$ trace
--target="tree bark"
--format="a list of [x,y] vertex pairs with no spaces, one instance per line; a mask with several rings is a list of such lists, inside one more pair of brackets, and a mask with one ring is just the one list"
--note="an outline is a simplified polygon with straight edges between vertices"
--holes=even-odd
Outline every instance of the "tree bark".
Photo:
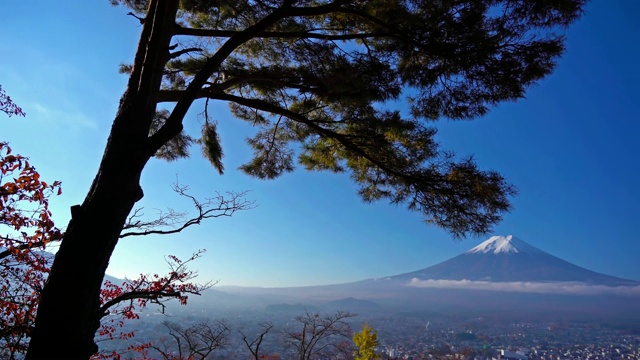
[[114,122],[98,172],[82,205],[72,207],[72,217],[63,240],[54,260],[49,277],[42,294],[26,359],[51,358],[88,358],[97,352],[98,348],[94,341],[94,336],[100,325],[99,306],[100,287],[110,258],[126,220],[136,201],[142,198],[142,191],[139,182],[143,168],[154,152],[149,143],[149,127],[154,115],[164,67],[168,55],[179,0],[151,0],[144,24],[130,79]]

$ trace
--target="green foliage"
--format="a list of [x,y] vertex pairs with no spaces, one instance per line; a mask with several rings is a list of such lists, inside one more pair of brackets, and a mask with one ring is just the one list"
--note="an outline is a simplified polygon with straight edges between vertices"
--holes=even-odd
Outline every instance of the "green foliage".
[[254,150],[254,157],[251,162],[245,164],[240,167],[243,171],[250,175],[263,179],[273,179],[285,172],[289,172],[293,171],[293,151],[287,147],[288,138],[286,133],[278,128],[278,123],[271,128],[265,129],[259,132],[252,138],[247,140],[249,144]]
[[222,175],[224,171],[224,167],[221,161],[223,155],[223,151],[220,143],[220,139],[217,133],[217,129],[215,123],[206,122],[202,128],[202,136],[200,141],[203,147],[203,152],[204,156],[208,159],[217,171]]
[[366,323],[362,325],[362,329],[360,332],[353,334],[353,340],[354,344],[359,348],[354,354],[356,360],[369,360],[380,359],[381,356],[375,352],[375,348],[379,345],[377,337],[377,332],[371,327]]
[[[165,144],[155,153],[155,157],[169,161],[174,161],[181,158],[187,158],[189,155],[188,149],[191,144],[194,143],[194,139],[182,131]],[[164,125],[170,114],[168,110],[164,109],[156,112],[155,116],[152,121],[150,135],[155,134],[162,125]]]
[[[251,123],[258,130],[248,141],[255,155],[239,169],[254,177],[271,179],[293,170],[297,163],[308,169],[350,173],[364,201],[385,200],[423,213],[426,221],[460,236],[487,232],[510,207],[509,198],[516,192],[498,172],[479,169],[471,157],[459,157],[437,146],[435,121],[441,118],[459,120],[478,118],[501,102],[522,99],[526,89],[550,73],[563,50],[563,29],[580,16],[585,0],[466,0],[444,1],[410,0],[320,0],[218,1],[181,0],[176,16],[176,24],[158,98],[159,102],[189,103],[198,98],[227,101],[234,117]],[[205,123],[201,141],[205,155],[220,172],[222,150],[215,126]],[[176,156],[162,155],[167,160],[184,156],[191,139],[180,133],[182,137],[164,149],[178,152]],[[153,1],[111,0],[129,6],[137,14]],[[408,104],[408,115],[400,115],[398,103]],[[131,71],[132,67],[123,65],[122,71]],[[174,119],[181,122],[185,112]]]

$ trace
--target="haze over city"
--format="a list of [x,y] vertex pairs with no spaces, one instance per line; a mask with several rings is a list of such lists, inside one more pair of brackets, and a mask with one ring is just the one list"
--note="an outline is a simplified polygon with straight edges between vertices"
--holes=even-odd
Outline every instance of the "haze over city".
[[[640,171],[636,165],[640,152],[637,143],[640,92],[639,87],[640,25],[633,19],[640,10],[640,4],[631,1],[615,2],[591,1],[584,17],[568,29],[565,53],[553,74],[528,91],[525,100],[501,105],[480,120],[436,123],[440,144],[462,156],[473,155],[480,167],[500,171],[520,192],[512,199],[514,207],[494,229],[494,234],[512,234],[545,251],[588,269],[632,280],[640,280],[640,243],[637,235]],[[218,192],[250,190],[247,196],[257,206],[228,218],[213,219],[176,236],[123,239],[112,256],[108,274],[118,277],[165,272],[164,256],[170,254],[186,258],[199,249],[208,249],[204,257],[193,265],[204,280],[220,280],[221,285],[278,286],[333,284],[405,273],[430,266],[466,251],[493,234],[455,242],[449,233],[424,224],[419,214],[384,203],[363,204],[347,174],[311,173],[301,169],[272,181],[255,180],[235,170],[252,156],[243,139],[254,131],[250,126],[232,118],[222,103],[213,107],[224,149],[225,176],[220,176],[194,147],[191,158],[173,163],[153,159],[143,175],[145,213],[153,216],[155,209],[191,210],[188,203],[171,192],[170,185],[176,181],[189,186],[194,195],[205,198]],[[29,2],[10,0],[0,3],[1,42],[0,84],[27,113],[26,118],[3,119],[0,123],[1,139],[10,143],[15,152],[28,156],[45,179],[62,181],[64,194],[51,200],[54,219],[62,227],[70,220],[69,207],[82,201],[96,171],[127,77],[118,73],[118,64],[132,61],[141,24],[122,8],[111,7],[108,1],[86,2]],[[199,132],[199,121],[189,121],[186,131]],[[203,107],[197,104],[187,116],[195,120]]]

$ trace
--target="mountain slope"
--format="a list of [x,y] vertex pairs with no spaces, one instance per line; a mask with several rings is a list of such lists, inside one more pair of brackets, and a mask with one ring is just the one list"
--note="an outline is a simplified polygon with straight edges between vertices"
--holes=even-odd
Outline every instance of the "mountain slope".
[[594,285],[616,286],[627,285],[640,285],[638,282],[619,278],[595,272],[570,263],[534,247],[521,240],[510,235],[505,237],[501,236],[494,236],[481,244],[460,255],[430,267],[421,270],[389,277],[394,280],[410,281],[414,279],[423,280],[461,280],[503,282],[573,282]]

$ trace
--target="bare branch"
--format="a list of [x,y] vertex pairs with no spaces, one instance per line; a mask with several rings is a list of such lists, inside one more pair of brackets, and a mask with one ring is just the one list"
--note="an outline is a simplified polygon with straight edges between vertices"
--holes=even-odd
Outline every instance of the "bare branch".
[[[130,217],[125,225],[124,229],[138,229],[138,231],[132,231],[121,233],[120,238],[132,236],[142,236],[154,234],[163,235],[178,233],[191,226],[200,224],[203,220],[213,218],[232,216],[235,212],[254,208],[255,203],[244,198],[249,191],[237,192],[227,192],[225,196],[219,193],[214,198],[207,198],[202,202],[188,192],[190,188],[176,183],[172,185],[173,191],[183,197],[189,199],[197,212],[187,220],[187,212],[179,212],[169,209],[165,212],[159,211],[157,219],[143,221],[138,218],[143,217],[142,209],[136,209]],[[169,229],[161,229],[161,227],[169,227]]]
[[137,19],[141,23],[139,24],[144,24],[145,20],[145,18],[138,16],[132,12],[128,12],[130,13],[127,13],[127,15],[131,16]]
[[334,314],[323,314],[306,312],[302,315],[296,316],[295,320],[303,326],[302,331],[296,331],[287,333],[287,342],[297,351],[299,360],[309,360],[317,357],[324,358],[331,358],[331,350],[342,352],[343,339],[350,339],[351,335],[351,326],[345,321],[358,315],[343,311],[338,311]]
[[249,342],[246,334],[242,330],[238,330],[242,336],[243,341],[249,350],[251,354],[254,359],[260,359],[259,352],[260,346],[262,342],[264,337],[275,325],[269,321],[258,324],[261,330],[251,342]]
[[198,322],[186,328],[178,324],[165,321],[163,324],[169,331],[170,338],[163,337],[156,342],[162,345],[162,349],[159,345],[152,345],[151,348],[155,350],[165,359],[175,359],[175,354],[177,351],[180,359],[204,359],[215,350],[226,346],[229,342],[229,336],[231,333],[231,326],[224,320],[217,320],[213,322],[209,321]]
[[159,227],[176,227],[184,221],[184,218],[189,214],[186,212],[178,212],[169,208],[165,211],[156,209],[157,214],[155,219],[147,220],[143,220],[144,215],[142,207],[134,210],[132,214],[129,217],[122,230],[136,229],[145,231],[147,230],[156,229]]

